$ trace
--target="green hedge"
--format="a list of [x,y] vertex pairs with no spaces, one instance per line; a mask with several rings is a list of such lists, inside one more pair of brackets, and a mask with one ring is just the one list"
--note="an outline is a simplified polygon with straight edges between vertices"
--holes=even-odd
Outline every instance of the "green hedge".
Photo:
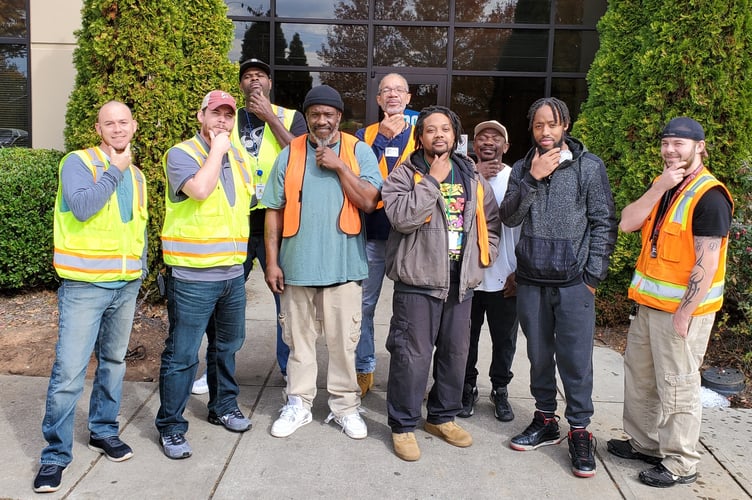
[[0,149],[0,243],[0,290],[17,290],[25,288],[40,287],[50,288],[56,285],[56,275],[52,265],[53,241],[53,214],[57,185],[57,167],[64,153],[52,150],[32,150],[23,148]]

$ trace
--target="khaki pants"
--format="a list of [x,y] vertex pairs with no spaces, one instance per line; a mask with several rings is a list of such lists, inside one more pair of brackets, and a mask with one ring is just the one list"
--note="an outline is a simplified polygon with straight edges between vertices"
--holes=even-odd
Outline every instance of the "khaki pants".
[[699,440],[702,412],[700,397],[701,367],[714,319],[715,313],[692,317],[688,335],[685,339],[675,333],[672,323],[673,314],[641,306],[628,334],[625,358],[625,385],[623,423],[625,432],[631,436],[631,444],[635,450],[650,455],[663,457],[663,465],[673,473],[684,476],[695,473],[700,456],[696,448]]
[[285,343],[290,347],[287,369],[288,380],[286,390],[287,395],[296,395],[301,397],[305,406],[310,410],[316,395],[317,366],[316,349],[316,339],[323,332],[329,355],[327,378],[327,389],[330,395],[329,406],[333,414],[338,417],[356,412],[360,405],[360,393],[355,370],[355,350],[359,340],[361,324],[361,301],[362,291],[360,282],[349,282],[342,285],[327,287],[307,287],[287,285],[281,297],[281,309],[279,317]]

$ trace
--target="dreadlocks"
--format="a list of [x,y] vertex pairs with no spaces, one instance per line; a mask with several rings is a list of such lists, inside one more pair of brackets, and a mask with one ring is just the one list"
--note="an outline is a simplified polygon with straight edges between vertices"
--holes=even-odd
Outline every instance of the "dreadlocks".
[[549,106],[552,110],[557,125],[562,124],[566,125],[570,124],[570,114],[567,105],[562,101],[554,97],[547,97],[539,99],[532,104],[528,112],[529,124],[529,130],[532,130],[533,120],[537,111],[544,106]]
[[421,137],[424,130],[424,123],[426,118],[430,115],[437,113],[443,114],[448,117],[452,126],[455,136],[455,140],[450,152],[454,152],[457,146],[457,142],[462,134],[462,127],[459,117],[447,107],[437,105],[433,105],[425,108],[421,111],[414,126],[414,138],[416,146],[416,149],[424,149],[423,145],[421,142]]

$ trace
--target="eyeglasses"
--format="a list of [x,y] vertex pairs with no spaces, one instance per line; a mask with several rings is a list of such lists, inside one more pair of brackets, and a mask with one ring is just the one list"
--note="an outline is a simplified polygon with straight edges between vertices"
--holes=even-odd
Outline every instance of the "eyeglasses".
[[410,92],[406,89],[401,87],[395,88],[390,88],[386,88],[380,89],[378,93],[379,95],[384,96],[388,95],[392,93],[396,93],[402,95],[407,94]]

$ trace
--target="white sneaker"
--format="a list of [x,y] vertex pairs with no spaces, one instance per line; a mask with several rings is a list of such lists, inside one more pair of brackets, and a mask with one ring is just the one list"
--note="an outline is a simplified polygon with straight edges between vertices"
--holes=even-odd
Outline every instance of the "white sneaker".
[[363,439],[367,437],[367,427],[364,421],[361,417],[359,411],[354,412],[341,417],[337,417],[331,412],[325,421],[327,423],[333,420],[342,427],[342,429],[351,439]]
[[207,375],[205,371],[202,376],[198,379],[194,381],[193,385],[191,390],[192,394],[199,395],[208,393],[209,391],[207,380]]
[[271,435],[275,437],[285,437],[289,436],[299,428],[311,422],[312,418],[311,411],[304,407],[302,400],[299,396],[289,396],[287,404],[281,409],[281,415],[273,424],[271,428]]

